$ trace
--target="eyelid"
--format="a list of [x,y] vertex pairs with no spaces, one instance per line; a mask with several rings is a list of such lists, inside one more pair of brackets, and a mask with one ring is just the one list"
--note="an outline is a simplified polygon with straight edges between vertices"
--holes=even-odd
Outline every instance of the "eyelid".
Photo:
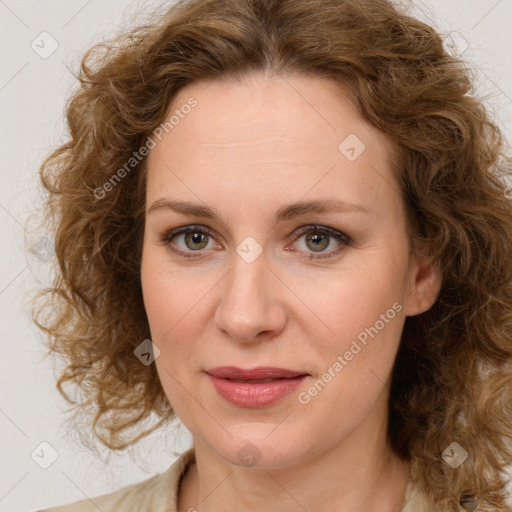
[[317,224],[310,224],[299,227],[294,232],[295,237],[294,240],[295,241],[306,233],[313,231],[315,231],[326,234],[334,238],[339,238],[345,241],[347,244],[352,243],[352,239],[344,233],[328,226],[321,225]]

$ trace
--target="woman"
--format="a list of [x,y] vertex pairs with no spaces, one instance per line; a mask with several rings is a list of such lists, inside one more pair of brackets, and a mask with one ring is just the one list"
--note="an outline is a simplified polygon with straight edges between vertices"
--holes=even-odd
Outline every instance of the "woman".
[[[512,211],[505,179],[512,173],[500,131],[473,92],[467,68],[444,51],[439,34],[385,0],[185,1],[180,2],[156,21],[91,50],[83,59],[79,89],[67,108],[71,140],[54,152],[41,167],[60,270],[55,286],[35,311],[35,319],[48,335],[48,350],[63,355],[68,365],[57,383],[79,386],[84,397],[76,413],[89,412],[95,436],[108,448],[121,451],[177,416],[192,433],[193,445],[165,473],[110,494],[47,511],[132,510],[176,511],[261,510],[405,511],[507,510],[503,469],[511,459],[512,261]],[[161,420],[148,429],[139,425],[153,413]],[[55,314],[41,318],[46,303]]]

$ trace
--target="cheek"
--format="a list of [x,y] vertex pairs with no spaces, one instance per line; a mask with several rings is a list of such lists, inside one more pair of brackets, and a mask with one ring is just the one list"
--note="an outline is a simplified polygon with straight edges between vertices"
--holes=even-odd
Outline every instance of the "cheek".
[[313,279],[297,279],[294,291],[309,308],[303,314],[295,315],[296,321],[300,322],[302,330],[316,333],[319,341],[315,344],[317,355],[327,367],[336,361],[338,355],[347,354],[351,366],[374,365],[382,371],[391,364],[397,350],[404,321],[403,308],[403,276],[400,272],[401,267],[393,257],[376,254],[366,259],[360,258],[357,263],[347,261],[346,265],[338,271],[315,275]]
[[168,293],[170,289],[166,276],[161,274],[158,268],[151,264],[149,257],[144,262],[141,269],[141,279],[144,304],[152,335],[154,341],[162,335],[161,331],[168,323],[168,312],[173,310],[175,305],[172,301],[175,294]]
[[160,353],[155,362],[158,375],[165,393],[175,412],[181,417],[186,415],[189,394],[183,391],[183,386],[187,381],[188,365],[193,364],[193,358],[196,353],[194,339],[199,339],[199,333],[193,331],[199,322],[194,321],[194,315],[198,313],[200,304],[194,296],[198,287],[187,285],[188,280],[181,280],[174,267],[171,275],[169,266],[157,252],[147,251],[144,256],[141,268],[141,280],[145,307],[153,343],[158,347]]
[[[337,436],[341,427],[349,430],[367,415],[384,389],[391,372],[398,348],[405,318],[402,302],[399,276],[385,265],[381,267],[374,266],[373,272],[353,272],[317,281],[318,286],[304,285],[302,290],[303,296],[309,295],[308,305],[317,313],[316,325],[322,325],[321,332],[306,325],[301,317],[301,330],[308,329],[312,333],[309,356],[312,361],[316,361],[315,368],[317,372],[314,381],[299,397],[299,402],[314,412],[311,417],[318,415],[319,421],[323,421],[322,413],[328,414],[332,421],[330,435]],[[350,420],[346,415],[350,410]]]
[[178,267],[170,265],[164,247],[153,247],[149,242],[144,247],[141,265],[141,280],[144,304],[152,334],[155,338],[162,338],[186,312],[194,298],[194,293],[198,290],[197,281],[191,276],[187,279],[181,275]]
[[158,358],[157,363],[179,367],[179,362],[187,358],[189,362],[195,352],[196,341],[201,339],[208,316],[214,314],[208,310],[208,295],[216,281],[212,277],[212,273],[200,272],[170,264],[161,248],[157,251],[150,248],[144,255],[141,268],[141,278],[144,304],[149,324],[152,340],[159,347],[162,357]]

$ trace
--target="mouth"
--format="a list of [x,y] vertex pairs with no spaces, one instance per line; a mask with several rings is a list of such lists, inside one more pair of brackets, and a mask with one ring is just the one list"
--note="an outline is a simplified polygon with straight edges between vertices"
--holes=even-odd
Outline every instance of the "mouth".
[[223,399],[238,407],[245,408],[260,408],[269,407],[279,402],[296,390],[310,374],[286,369],[265,367],[248,370],[232,367],[219,367],[205,372],[209,377],[214,388]]

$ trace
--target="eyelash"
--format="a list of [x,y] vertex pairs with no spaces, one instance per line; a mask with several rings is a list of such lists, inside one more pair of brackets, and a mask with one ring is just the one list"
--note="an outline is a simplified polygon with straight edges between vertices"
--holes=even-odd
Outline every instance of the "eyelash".
[[[319,226],[313,224],[300,227],[296,230],[294,240],[291,242],[294,243],[298,240],[305,234],[312,232],[328,236],[336,239],[341,245],[339,248],[329,251],[324,256],[322,252],[316,254],[312,252],[308,260],[319,260],[333,257],[351,245],[353,241],[350,237],[341,232],[325,226]],[[206,234],[215,240],[214,232],[209,228],[202,226],[190,225],[192,226],[185,226],[166,232],[161,238],[161,242],[166,245],[174,252],[186,258],[193,258],[200,257],[200,254],[196,255],[192,254],[195,252],[199,253],[203,252],[202,250],[194,251],[184,251],[171,248],[170,244],[173,238],[180,234],[197,233]]]

